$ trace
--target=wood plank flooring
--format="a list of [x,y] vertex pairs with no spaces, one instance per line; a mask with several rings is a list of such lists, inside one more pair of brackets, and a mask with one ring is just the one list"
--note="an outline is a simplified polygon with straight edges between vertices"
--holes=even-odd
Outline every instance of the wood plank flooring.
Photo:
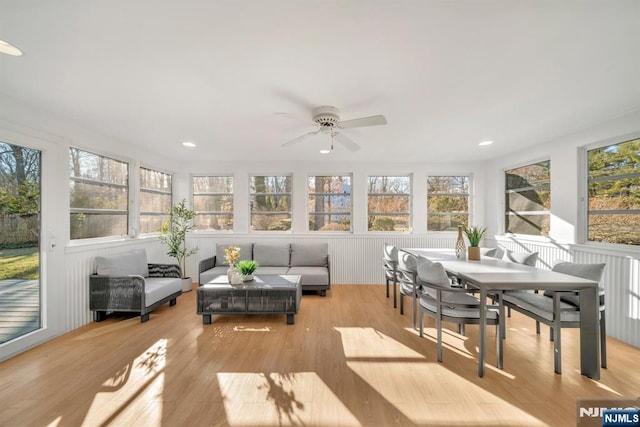
[[[426,336],[421,339],[413,329],[411,307],[401,316],[380,285],[336,285],[323,297],[305,294],[294,325],[286,325],[284,315],[246,316],[214,316],[212,325],[203,325],[201,316],[195,315],[196,292],[183,293],[175,307],[164,306],[152,313],[150,321],[141,325],[138,317],[117,316],[78,329],[0,364],[0,426],[273,426],[288,425],[325,426],[568,426],[577,424],[577,397],[640,397],[639,349],[609,338],[609,369],[602,370],[602,381],[594,381],[579,374],[579,337],[577,329],[563,330],[563,375],[553,374],[553,354],[546,327],[537,337],[534,321],[516,314],[508,320],[504,370],[495,369],[495,353],[490,350],[486,377],[477,378],[477,326],[467,326],[467,336],[459,336],[452,325],[445,335],[444,363],[436,363],[433,320],[425,316]],[[489,328],[488,339],[493,344],[495,329]]]

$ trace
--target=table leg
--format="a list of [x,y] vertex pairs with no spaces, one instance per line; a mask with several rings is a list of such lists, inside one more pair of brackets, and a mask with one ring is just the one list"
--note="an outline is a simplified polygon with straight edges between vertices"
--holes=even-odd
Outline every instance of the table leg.
[[580,349],[581,373],[586,376],[596,380],[600,380],[599,341],[599,329],[598,325],[599,309],[599,299],[598,288],[595,286],[588,288],[584,288],[579,291],[580,307]]
[[294,324],[294,315],[295,314],[289,313],[287,315],[287,324],[290,325]]
[[209,314],[203,314],[203,324],[210,324],[212,323],[211,319],[211,315]]
[[500,290],[497,294],[498,308],[499,309],[498,316],[498,324],[496,327],[496,332],[497,336],[496,339],[497,343],[496,346],[497,362],[496,367],[503,370],[503,342],[506,326],[505,312],[503,302],[503,294]]
[[486,343],[486,304],[487,292],[486,288],[480,286],[480,305],[479,309],[480,313],[479,326],[479,350],[478,373],[479,378],[484,376],[485,353]]

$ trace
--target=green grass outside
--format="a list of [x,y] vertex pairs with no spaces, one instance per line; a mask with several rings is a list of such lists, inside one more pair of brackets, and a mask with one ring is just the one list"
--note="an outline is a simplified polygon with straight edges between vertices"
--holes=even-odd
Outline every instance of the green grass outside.
[[39,247],[29,247],[31,248],[9,249],[0,249],[0,280],[13,279],[20,279],[33,280],[39,278]]

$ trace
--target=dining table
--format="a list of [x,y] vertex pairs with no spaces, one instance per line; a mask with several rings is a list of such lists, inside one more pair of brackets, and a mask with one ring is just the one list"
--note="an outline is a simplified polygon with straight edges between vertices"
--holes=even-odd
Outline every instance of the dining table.
[[[598,282],[549,270],[532,267],[483,255],[478,261],[457,258],[454,249],[420,248],[402,248],[402,250],[428,259],[434,262],[440,262],[449,274],[479,290],[480,307],[479,312],[479,347],[478,376],[483,377],[485,372],[487,301],[488,295],[497,295],[501,314],[500,322],[505,322],[501,296],[504,291],[548,290],[553,291],[578,291],[580,305],[580,364],[581,374],[596,380],[600,380],[599,325],[599,299]],[[501,368],[501,356],[498,368]]]

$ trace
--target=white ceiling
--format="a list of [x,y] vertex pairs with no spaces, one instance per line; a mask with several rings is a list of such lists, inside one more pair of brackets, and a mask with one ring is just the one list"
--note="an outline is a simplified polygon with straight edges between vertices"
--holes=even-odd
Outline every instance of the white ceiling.
[[[21,102],[60,114],[98,131],[184,161],[236,159],[346,161],[439,161],[487,159],[511,152],[576,131],[640,108],[640,0],[465,0],[345,0],[341,1],[283,0],[216,1],[210,0],[161,1],[157,0],[0,0],[0,38],[24,50],[23,57],[0,56],[0,92]],[[349,130],[348,135],[363,147],[355,154],[340,146],[326,157],[317,152],[329,143],[327,135],[316,136],[294,147],[282,148],[280,144],[313,129],[310,109],[327,104],[341,108],[343,120],[378,114],[385,114],[389,125]],[[179,145],[186,139],[199,145],[190,151]],[[496,141],[491,147],[477,147],[486,138]]]

